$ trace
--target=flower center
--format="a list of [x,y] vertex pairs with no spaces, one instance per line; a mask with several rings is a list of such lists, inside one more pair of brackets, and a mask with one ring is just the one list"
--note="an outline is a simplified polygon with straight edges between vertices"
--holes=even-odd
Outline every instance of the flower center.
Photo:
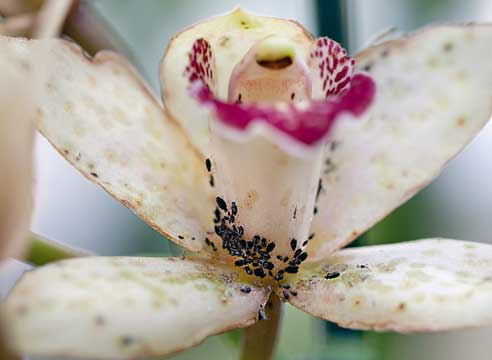
[[[209,125],[211,155],[205,164],[211,173],[211,181],[217,192],[217,207],[213,216],[215,235],[205,241],[216,251],[224,251],[233,258],[235,265],[244,269],[246,273],[280,282],[285,273],[295,273],[308,256],[305,248],[311,236],[310,231],[311,222],[316,213],[316,198],[323,189],[320,179],[324,142],[339,114],[344,112],[358,115],[364,111],[373,99],[374,85],[371,79],[363,75],[352,76],[354,62],[339,45],[328,39],[321,39],[315,42],[310,57],[305,58],[298,52],[294,42],[279,36],[268,36],[251,47],[233,69],[228,84],[227,103],[219,98],[215,92],[217,73],[212,48],[204,39],[197,40],[190,55],[190,63],[187,69],[193,97],[213,111]],[[312,94],[321,95],[321,99],[312,100]]]
[[[217,192],[217,208],[214,215],[215,231],[227,253],[236,258],[234,264],[249,274],[262,278],[268,277],[277,281],[282,280],[285,273],[296,273],[300,264],[309,256],[304,250],[309,234],[321,164],[321,145],[312,155],[305,157],[293,156],[270,140],[269,129],[258,128],[257,133],[243,139],[230,138],[219,124],[212,122],[210,126],[214,175]],[[229,102],[248,104],[292,103],[309,100],[311,96],[311,83],[310,74],[304,60],[297,55],[291,42],[281,37],[271,36],[259,42],[251,48],[233,70],[229,84]]]

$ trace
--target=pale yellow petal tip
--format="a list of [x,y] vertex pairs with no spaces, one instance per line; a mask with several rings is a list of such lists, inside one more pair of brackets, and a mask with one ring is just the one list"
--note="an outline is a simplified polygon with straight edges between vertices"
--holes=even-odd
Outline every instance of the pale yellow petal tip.
[[261,22],[258,16],[252,13],[245,11],[241,7],[237,7],[230,13],[226,14],[225,18],[233,24],[237,25],[236,26],[245,30],[252,29],[261,26]]

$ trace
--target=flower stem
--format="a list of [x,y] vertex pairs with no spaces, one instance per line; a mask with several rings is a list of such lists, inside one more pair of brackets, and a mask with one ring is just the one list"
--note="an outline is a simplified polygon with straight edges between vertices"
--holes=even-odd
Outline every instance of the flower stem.
[[66,246],[47,239],[34,233],[30,233],[29,237],[30,245],[25,260],[33,265],[40,266],[52,262],[77,257],[88,256],[92,255],[90,252]]
[[258,321],[257,323],[252,326],[245,329],[243,344],[242,360],[272,360],[279,333],[283,309],[283,303],[278,296],[272,293],[268,302],[265,307],[267,319]]

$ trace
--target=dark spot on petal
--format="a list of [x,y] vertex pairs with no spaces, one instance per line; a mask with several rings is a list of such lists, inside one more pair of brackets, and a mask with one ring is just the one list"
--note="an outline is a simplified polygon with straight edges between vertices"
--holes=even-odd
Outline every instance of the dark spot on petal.
[[449,52],[453,50],[454,46],[452,43],[448,42],[443,45],[443,51],[445,52]]
[[104,317],[102,315],[99,315],[95,316],[94,320],[95,324],[99,326],[103,326],[105,323],[106,322]]
[[121,345],[126,347],[132,345],[134,342],[135,341],[134,338],[128,335],[125,335],[120,338],[120,343]]
[[373,64],[371,63],[366,63],[368,64],[364,65],[362,69],[367,72],[370,72],[373,66]]

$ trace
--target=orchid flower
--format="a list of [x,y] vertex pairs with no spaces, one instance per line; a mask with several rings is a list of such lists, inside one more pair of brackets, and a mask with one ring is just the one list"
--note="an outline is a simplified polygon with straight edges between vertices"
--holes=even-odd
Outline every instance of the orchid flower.
[[160,65],[164,108],[129,64],[112,52],[101,52],[92,60],[78,46],[63,40],[22,40],[2,37],[0,41],[0,58],[37,67],[37,53],[48,49],[51,65],[43,99],[37,105],[37,128],[76,169],[131,209],[157,231],[196,255],[181,258],[89,257],[54,262],[25,274],[1,307],[14,350],[24,354],[97,358],[130,358],[171,354],[198,344],[206,337],[236,328],[269,323],[267,300],[282,299],[303,311],[350,328],[414,332],[437,331],[492,323],[492,246],[455,240],[431,239],[389,245],[340,250],[430,182],[442,169],[486,124],[492,112],[492,25],[478,25],[429,27],[415,34],[369,47],[351,58],[339,44],[327,38],[314,39],[299,23],[288,20],[256,16],[238,9],[228,14],[203,21],[174,36]]

